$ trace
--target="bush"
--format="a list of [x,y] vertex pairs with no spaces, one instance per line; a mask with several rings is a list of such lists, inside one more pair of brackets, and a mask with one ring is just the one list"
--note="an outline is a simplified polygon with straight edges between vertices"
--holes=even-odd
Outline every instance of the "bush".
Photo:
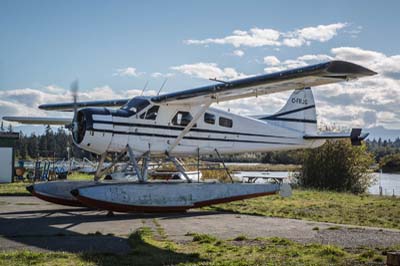
[[328,141],[323,145],[316,149],[312,149],[304,151],[302,168],[298,177],[300,185],[304,187],[356,193],[361,193],[365,192],[373,180],[368,168],[374,163],[373,156],[367,150],[365,145],[359,146],[352,146],[349,141],[342,141]]

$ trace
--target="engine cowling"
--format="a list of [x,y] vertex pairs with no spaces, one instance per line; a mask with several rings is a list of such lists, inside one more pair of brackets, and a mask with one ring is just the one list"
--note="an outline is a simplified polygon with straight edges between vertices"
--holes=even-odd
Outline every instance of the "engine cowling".
[[[74,120],[73,127],[78,127],[72,129],[73,133],[73,140],[75,144],[79,147],[83,149],[97,154],[101,154],[107,151],[112,139],[112,131],[109,129],[112,128],[112,116],[110,112],[107,108],[85,108],[78,111]],[[99,124],[94,123],[98,120],[103,122]]]

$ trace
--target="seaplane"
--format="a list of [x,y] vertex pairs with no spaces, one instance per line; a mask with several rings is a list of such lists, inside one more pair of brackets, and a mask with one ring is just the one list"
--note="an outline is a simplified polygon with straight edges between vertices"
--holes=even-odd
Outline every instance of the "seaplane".
[[[213,84],[201,87],[151,96],[138,96],[128,99],[89,101],[77,102],[77,82],[71,85],[74,97],[73,102],[44,104],[38,107],[44,110],[73,112],[73,117],[36,117],[4,116],[3,120],[21,123],[63,125],[71,130],[74,144],[84,150],[100,155],[99,165],[93,181],[57,181],[37,183],[26,188],[34,195],[42,199],[63,205],[86,206],[110,211],[127,212],[173,212],[220,203],[285,192],[288,193],[287,184],[277,183],[261,184],[196,182],[185,173],[184,167],[178,158],[214,154],[226,154],[315,148],[321,146],[326,140],[348,139],[356,146],[368,135],[357,128],[348,133],[318,132],[316,110],[312,89],[319,86],[375,75],[374,71],[353,63],[344,61],[330,61],[324,63],[268,74],[227,81],[213,79]],[[224,111],[211,106],[221,102],[276,93],[285,91],[294,91],[285,104],[277,113],[246,116]],[[134,182],[108,181],[100,181],[104,173],[103,164],[108,153],[119,154],[117,160],[127,156],[137,178]],[[167,158],[185,178],[186,182],[151,182],[148,178],[148,168],[151,158]]]

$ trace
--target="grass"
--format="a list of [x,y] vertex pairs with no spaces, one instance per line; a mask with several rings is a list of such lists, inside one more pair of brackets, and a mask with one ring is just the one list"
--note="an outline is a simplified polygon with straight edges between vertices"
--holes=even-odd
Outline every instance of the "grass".
[[0,252],[0,266],[33,265],[51,266],[88,265],[106,266],[111,265],[176,265],[185,266],[216,265],[220,266],[229,265],[239,266],[252,265],[353,265],[384,265],[386,252],[400,248],[396,247],[385,249],[361,249],[346,250],[337,246],[316,244],[302,244],[278,237],[250,239],[241,237],[237,240],[221,240],[209,235],[192,234],[193,240],[179,243],[172,242],[166,238],[159,240],[155,238],[150,228],[144,227],[131,234],[128,241],[131,247],[131,253],[122,255],[99,253],[36,252],[28,251],[20,251]]
[[[27,186],[31,184],[31,182],[13,182],[15,183],[10,183],[0,184],[0,196],[25,196],[32,195],[26,190],[26,186]],[[75,172],[68,176],[68,180],[93,180],[93,175],[84,174],[76,172]]]
[[[400,198],[375,196],[373,195],[357,195],[345,193],[296,189],[291,197],[287,198],[283,198],[277,195],[269,196],[217,205],[205,208],[214,210],[235,212],[236,213],[299,219],[315,221],[335,223],[400,229]],[[331,228],[334,230],[339,228]]]
[[16,183],[12,183],[0,184],[0,196],[26,196],[31,194],[26,190],[26,186],[27,186],[31,183],[19,182],[14,182]]

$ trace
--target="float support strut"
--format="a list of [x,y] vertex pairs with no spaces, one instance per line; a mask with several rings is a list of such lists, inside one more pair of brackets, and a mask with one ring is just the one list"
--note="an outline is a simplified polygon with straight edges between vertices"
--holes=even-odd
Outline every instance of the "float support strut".
[[121,160],[125,157],[126,153],[126,150],[125,150],[120,153],[122,154],[119,154],[117,158],[107,167],[99,173],[99,179],[102,176],[113,167]]
[[217,149],[215,149],[215,151],[219,159],[222,163],[224,168],[232,183],[234,183],[234,181],[231,175],[224,162],[224,161],[220,155]]
[[94,177],[94,181],[99,181],[100,177],[101,179],[102,170],[101,172],[106,156],[107,156],[107,152],[106,152],[102,154],[101,153],[101,157],[97,167],[96,172]]
[[143,155],[142,175],[143,182],[147,182],[148,169],[148,165],[150,160],[150,153],[149,151],[147,152]]
[[132,150],[129,145],[127,145],[128,155],[129,153],[129,158],[134,168],[137,175],[138,179],[140,183],[144,183],[145,182],[136,159],[134,154]]
[[174,164],[176,168],[186,179],[188,183],[191,183],[192,181],[188,176],[185,171],[185,170],[181,163],[179,163],[179,162],[176,158],[169,155],[168,151],[166,151],[166,155],[170,161]]

